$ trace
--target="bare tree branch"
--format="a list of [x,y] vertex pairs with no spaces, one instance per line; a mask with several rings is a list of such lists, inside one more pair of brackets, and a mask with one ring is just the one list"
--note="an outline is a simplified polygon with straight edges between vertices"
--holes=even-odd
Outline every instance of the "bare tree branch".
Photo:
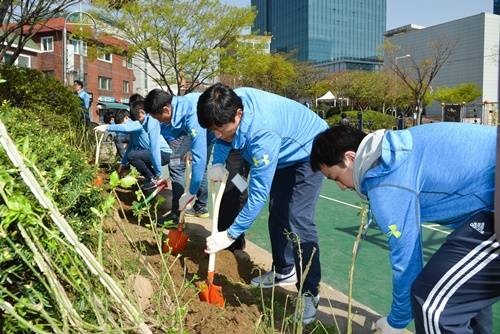
[[26,44],[36,33],[42,29],[48,20],[61,14],[69,7],[78,3],[78,0],[20,0],[22,1],[12,0],[8,1],[4,0],[0,2],[0,19],[2,19],[2,30],[0,33],[0,60],[5,56],[7,50],[14,49],[13,53],[8,62],[9,65],[14,63]]

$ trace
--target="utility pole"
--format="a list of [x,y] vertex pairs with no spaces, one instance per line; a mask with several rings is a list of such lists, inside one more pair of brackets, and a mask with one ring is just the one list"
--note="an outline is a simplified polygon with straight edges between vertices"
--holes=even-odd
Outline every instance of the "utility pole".
[[[84,62],[83,47],[84,43],[82,38],[80,38],[79,41],[79,46],[80,62],[79,60],[80,65],[79,76],[78,76],[80,80],[86,84],[84,78]],[[79,12],[80,24],[80,35],[82,35],[83,14],[82,11],[82,3],[80,0],[79,4],[79,8],[80,14]]]

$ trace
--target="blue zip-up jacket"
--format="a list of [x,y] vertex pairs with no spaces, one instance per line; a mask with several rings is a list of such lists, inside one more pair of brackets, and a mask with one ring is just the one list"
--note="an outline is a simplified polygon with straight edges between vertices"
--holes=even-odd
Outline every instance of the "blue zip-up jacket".
[[121,162],[123,164],[128,164],[128,153],[132,150],[136,150],[141,149],[150,151],[152,163],[156,176],[160,177],[162,176],[161,153],[159,152],[172,153],[172,151],[165,140],[162,136],[160,130],[160,124],[156,119],[146,114],[142,124],[138,121],[127,120],[126,123],[109,125],[107,129],[109,131],[121,133],[129,133],[131,138],[125,154],[124,155]]
[[256,218],[267,201],[276,169],[283,168],[301,162],[308,162],[313,140],[316,135],[328,128],[327,123],[302,104],[292,100],[270,93],[251,88],[240,88],[235,90],[236,94],[242,99],[244,109],[242,118],[231,144],[217,139],[214,151],[213,164],[219,163],[224,164],[232,148],[240,151],[243,158],[251,164],[248,197],[247,202],[227,232],[235,238],[247,230]]
[[382,231],[387,234],[390,248],[390,258],[393,274],[393,300],[388,322],[393,328],[405,328],[412,319],[412,312],[410,296],[412,283],[423,268],[421,222],[431,222],[455,228],[459,226],[470,216],[481,211],[493,211],[496,143],[496,128],[471,124],[449,123],[438,123],[415,127],[401,131],[386,131],[381,140],[378,153],[364,154],[362,148],[367,138],[361,143],[355,158],[369,160],[369,154],[380,154],[373,165],[360,175],[361,193],[367,196],[376,221]]
[[196,195],[200,187],[206,168],[208,158],[207,145],[214,141],[214,135],[210,132],[200,126],[197,115],[197,104],[200,93],[192,93],[182,96],[174,96],[172,100],[172,119],[170,124],[162,124],[161,131],[164,138],[170,138],[174,139],[186,134],[191,136],[192,174],[189,193]]
[[78,95],[81,100],[81,104],[82,108],[86,111],[88,111],[90,107],[90,96],[86,91],[82,90],[81,89],[78,93]]

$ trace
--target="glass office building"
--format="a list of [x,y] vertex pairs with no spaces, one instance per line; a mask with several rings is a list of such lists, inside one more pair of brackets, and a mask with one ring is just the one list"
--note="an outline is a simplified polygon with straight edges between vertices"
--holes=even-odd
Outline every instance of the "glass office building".
[[500,15],[500,0],[494,0],[493,7],[493,13],[497,15]]
[[252,0],[252,5],[257,9],[258,13],[253,29],[255,33],[272,35],[271,50],[275,52],[296,52],[298,60],[310,61],[329,68],[334,71],[349,69],[363,69],[370,70],[377,69],[381,62],[383,39],[386,26],[386,0]]

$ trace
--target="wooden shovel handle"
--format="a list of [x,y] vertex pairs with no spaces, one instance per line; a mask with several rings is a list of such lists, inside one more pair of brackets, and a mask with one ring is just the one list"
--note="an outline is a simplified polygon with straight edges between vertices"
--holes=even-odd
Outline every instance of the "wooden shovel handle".
[[[212,217],[212,222],[211,235],[213,236],[218,230],[218,216],[221,202],[224,192],[226,185],[228,175],[226,174],[223,178],[221,182],[220,186],[216,195],[215,194],[214,183],[212,189],[212,198],[214,203]],[[216,254],[214,253],[209,255],[208,278],[213,277],[213,273],[215,269],[215,262]],[[210,279],[208,283],[211,283]]]

